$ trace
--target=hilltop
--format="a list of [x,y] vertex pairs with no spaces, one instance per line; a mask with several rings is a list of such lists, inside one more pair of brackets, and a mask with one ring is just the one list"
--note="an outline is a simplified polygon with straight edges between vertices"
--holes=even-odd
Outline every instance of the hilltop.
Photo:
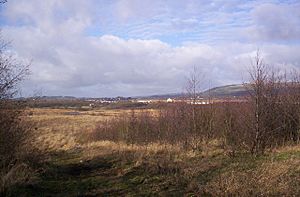
[[235,84],[233,85],[228,85],[216,87],[213,88],[202,92],[202,94],[204,97],[209,95],[213,97],[230,97],[239,96],[243,96],[247,95],[248,91],[245,86],[246,85],[240,84]]

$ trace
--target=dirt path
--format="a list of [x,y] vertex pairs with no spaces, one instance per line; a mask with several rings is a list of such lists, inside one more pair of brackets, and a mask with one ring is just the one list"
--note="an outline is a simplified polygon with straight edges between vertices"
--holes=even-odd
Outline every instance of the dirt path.
[[[141,167],[133,168],[130,163],[120,165],[120,162],[116,156],[112,155],[102,155],[91,160],[82,161],[80,155],[83,153],[65,152],[52,154],[51,160],[44,167],[45,171],[39,175],[38,181],[35,183],[22,188],[16,193],[16,196],[99,196],[163,196],[173,194],[175,193],[180,194],[178,188],[170,182],[166,184],[161,181],[166,177],[153,174],[146,174]],[[124,170],[127,166],[129,170],[124,173]]]

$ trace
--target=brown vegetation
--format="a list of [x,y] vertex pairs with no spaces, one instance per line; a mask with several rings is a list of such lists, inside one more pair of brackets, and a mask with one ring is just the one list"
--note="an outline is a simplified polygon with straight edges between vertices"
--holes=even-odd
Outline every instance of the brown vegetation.
[[[177,144],[187,149],[200,150],[200,145],[207,141],[216,140],[223,141],[223,146],[233,155],[238,151],[246,151],[256,155],[264,153],[266,149],[271,149],[289,143],[298,143],[300,135],[299,131],[300,125],[300,96],[298,92],[300,85],[296,80],[290,81],[274,72],[270,72],[257,53],[250,75],[251,79],[250,83],[245,85],[249,90],[249,96],[245,97],[245,102],[229,102],[204,105],[196,105],[195,101],[190,104],[182,103],[170,104],[163,106],[153,115],[147,111],[137,114],[132,110],[130,114],[127,113],[103,123],[99,124],[94,132],[90,136],[91,140],[109,140],[118,142],[122,141],[131,144],[143,144],[156,143]],[[193,75],[191,85],[191,90],[192,98],[196,99],[197,95],[196,90],[197,83]]]
[[[223,141],[225,134],[221,133],[213,137],[206,137],[207,140],[197,141],[197,149],[190,142],[186,145],[185,140],[181,140],[182,134],[175,138],[171,135],[163,134],[161,140],[154,136],[146,134],[147,138],[143,138],[143,131],[132,137],[138,141],[125,141],[122,137],[114,142],[110,140],[101,140],[101,134],[98,140],[89,138],[89,142],[83,137],[89,134],[93,138],[95,130],[100,124],[107,125],[111,120],[114,124],[119,117],[130,119],[136,118],[140,126],[145,124],[141,121],[156,123],[160,113],[178,114],[183,109],[191,112],[188,105],[177,106],[177,104],[169,104],[158,110],[135,110],[133,115],[132,110],[114,110],[92,109],[76,115],[69,115],[74,110],[58,109],[33,109],[30,118],[35,124],[37,128],[34,132],[36,136],[34,145],[41,150],[47,157],[43,172],[37,182],[30,187],[26,187],[25,194],[32,195],[38,195],[42,193],[46,195],[56,194],[73,196],[80,195],[109,195],[113,196],[134,195],[171,195],[175,193],[179,195],[211,195],[216,196],[237,195],[241,196],[258,195],[294,195],[300,192],[297,186],[299,178],[299,146],[279,147],[253,158],[249,153],[243,153],[244,148],[238,149],[233,158],[229,150],[237,147]],[[221,121],[223,116],[218,116],[219,112],[225,110],[227,105],[219,103],[213,106],[214,114],[214,121],[217,117]],[[243,107],[240,103],[236,104],[231,103],[229,109]],[[199,110],[209,110],[212,108],[198,105]],[[218,126],[213,124],[213,131],[222,126],[221,122]],[[147,118],[140,119],[147,114]],[[165,126],[171,124],[166,122]],[[229,133],[235,137],[234,133]],[[178,117],[177,121],[182,120]]]
[[10,193],[11,188],[18,184],[26,183],[32,179],[34,175],[33,171],[31,167],[37,163],[38,159],[37,154],[32,148],[30,141],[32,124],[28,122],[23,118],[24,112],[24,105],[20,103],[11,101],[1,101],[0,104],[0,174],[1,178],[0,183],[0,194],[5,195]]

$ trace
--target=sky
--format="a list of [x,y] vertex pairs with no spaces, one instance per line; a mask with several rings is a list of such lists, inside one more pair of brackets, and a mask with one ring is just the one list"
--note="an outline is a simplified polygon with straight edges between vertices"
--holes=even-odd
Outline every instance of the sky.
[[31,62],[30,69],[31,73],[23,83],[21,89],[22,96],[43,95],[67,95],[80,97],[133,96],[183,92],[189,74],[195,66],[202,73],[203,89],[213,86],[242,83],[247,80],[247,71],[258,48],[265,63],[284,70],[300,68],[300,0],[253,0],[249,1],[243,0],[62,0],[8,0],[8,2],[0,7],[0,26],[3,38],[12,42],[8,52],[24,62]]

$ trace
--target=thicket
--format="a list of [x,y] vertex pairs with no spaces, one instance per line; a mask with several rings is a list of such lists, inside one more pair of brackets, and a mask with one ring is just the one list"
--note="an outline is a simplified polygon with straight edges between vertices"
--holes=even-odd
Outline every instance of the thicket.
[[[129,144],[137,144],[160,143],[177,144],[187,149],[200,150],[202,145],[212,140],[216,139],[222,142],[223,147],[232,155],[239,151],[248,152],[255,155],[262,154],[268,149],[292,143],[299,143],[300,137],[300,84],[296,72],[292,73],[291,77],[287,77],[286,73],[275,72],[269,67],[265,65],[258,53],[249,72],[250,76],[250,82],[245,84],[249,94],[237,102],[232,102],[212,103],[205,105],[197,105],[195,101],[188,103],[183,102],[179,103],[167,104],[152,112],[146,110],[142,111],[133,111],[99,124],[95,130],[90,136],[91,140],[100,140],[123,141]],[[192,94],[196,96],[194,83]]]
[[9,100],[0,100],[0,178],[0,195],[3,196],[10,195],[14,187],[16,187],[20,184],[24,184],[29,182],[33,178],[34,174],[33,166],[35,168],[39,158],[37,152],[33,148],[30,141],[32,133],[32,127],[34,126],[24,119],[25,109],[25,105],[26,104]]

